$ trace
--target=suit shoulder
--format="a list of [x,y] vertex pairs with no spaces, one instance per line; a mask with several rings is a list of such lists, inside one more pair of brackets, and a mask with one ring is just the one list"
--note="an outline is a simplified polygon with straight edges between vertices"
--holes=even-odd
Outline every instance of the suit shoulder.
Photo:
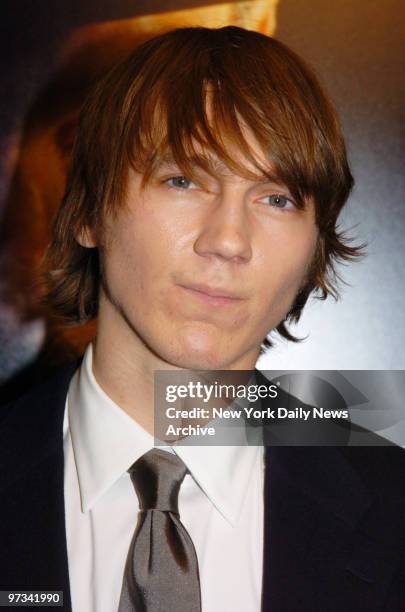
[[45,460],[49,461],[49,457],[59,457],[63,449],[63,422],[67,393],[70,381],[78,364],[60,370],[52,379],[31,390],[25,395],[8,405],[1,408],[0,435],[0,489],[4,490],[33,470]]
[[397,489],[403,491],[403,484],[405,472],[405,450],[397,446],[378,446],[376,447],[369,446],[365,447],[350,447],[342,448],[341,451],[352,467],[371,490],[380,491],[391,489]]
[[65,400],[70,382],[80,362],[75,362],[58,370],[49,380],[35,386],[20,397],[2,406],[0,410],[0,432],[11,421],[17,421],[23,419],[31,420],[34,415],[37,417],[42,413],[58,406]]

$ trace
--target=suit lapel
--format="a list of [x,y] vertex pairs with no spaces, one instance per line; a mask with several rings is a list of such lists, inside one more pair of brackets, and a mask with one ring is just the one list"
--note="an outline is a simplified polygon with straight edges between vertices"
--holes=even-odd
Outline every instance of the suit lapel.
[[373,497],[345,456],[341,449],[326,447],[274,447],[266,449],[264,566],[263,571],[263,612],[280,612],[294,610],[302,612],[335,612],[366,609],[371,612],[381,610],[400,559],[388,547],[375,541],[372,534],[368,538],[363,520],[372,514]]
[[5,409],[7,414],[3,415],[0,433],[0,443],[2,450],[0,490],[7,502],[1,506],[0,539],[3,551],[7,551],[7,555],[1,555],[0,572],[2,587],[9,589],[58,590],[64,593],[64,610],[71,611],[65,522],[64,493],[63,418],[67,391],[70,380],[77,365],[63,371],[50,382]]

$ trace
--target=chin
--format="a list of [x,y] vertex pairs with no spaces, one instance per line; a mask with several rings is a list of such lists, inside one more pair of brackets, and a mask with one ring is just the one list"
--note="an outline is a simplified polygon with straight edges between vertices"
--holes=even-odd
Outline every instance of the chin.
[[183,369],[204,370],[215,370],[228,369],[228,364],[232,363],[236,356],[229,354],[220,348],[218,340],[204,336],[194,335],[178,338],[173,342],[168,344],[169,348],[162,357],[169,363],[175,366]]
[[182,369],[197,370],[224,370],[228,369],[224,363],[222,359],[220,360],[214,356],[199,355],[195,355],[191,356],[180,355],[177,359],[175,358],[170,362],[177,367]]

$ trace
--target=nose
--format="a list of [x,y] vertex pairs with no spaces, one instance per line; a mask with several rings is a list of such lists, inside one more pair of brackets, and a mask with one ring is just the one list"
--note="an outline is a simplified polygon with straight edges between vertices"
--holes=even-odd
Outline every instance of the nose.
[[217,195],[214,203],[213,201],[202,221],[199,233],[194,245],[195,252],[201,256],[242,263],[250,260],[252,256],[252,249],[250,231],[243,194],[237,193],[237,189],[230,188]]

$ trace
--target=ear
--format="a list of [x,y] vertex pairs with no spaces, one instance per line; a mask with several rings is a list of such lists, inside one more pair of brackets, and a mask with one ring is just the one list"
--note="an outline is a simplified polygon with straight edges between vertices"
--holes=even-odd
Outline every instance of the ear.
[[87,226],[83,226],[76,235],[75,238],[79,245],[85,248],[93,248],[98,246],[95,233],[91,227]]

